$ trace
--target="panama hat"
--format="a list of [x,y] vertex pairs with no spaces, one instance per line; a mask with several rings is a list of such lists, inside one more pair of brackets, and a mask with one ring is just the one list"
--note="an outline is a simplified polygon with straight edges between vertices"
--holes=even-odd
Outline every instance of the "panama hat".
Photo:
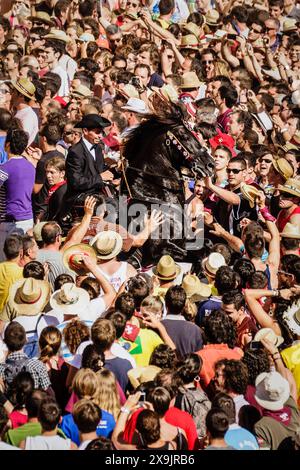
[[114,231],[109,230],[98,233],[90,242],[90,244],[96,252],[98,259],[104,260],[108,260],[112,259],[118,255],[122,250],[123,241],[121,235]]
[[176,264],[173,258],[169,255],[165,255],[160,258],[160,259],[157,265],[153,268],[153,272],[156,276],[158,279],[165,280],[174,280],[178,275],[181,271],[181,270],[180,266]]
[[219,268],[226,265],[226,263],[225,259],[222,254],[216,252],[212,252],[208,257],[203,260],[202,264],[203,268],[207,271],[207,273],[213,276],[215,276]]
[[148,114],[149,112],[146,105],[144,101],[138,98],[129,98],[125,106],[122,106],[121,109],[129,111],[140,114]]
[[83,42],[95,42],[95,38],[93,34],[85,32],[86,33],[81,34],[79,38],[80,41]]
[[14,311],[18,312],[18,315],[34,316],[43,311],[49,300],[51,291],[50,285],[47,281],[39,280],[32,278],[28,278],[24,279],[21,279],[17,281],[11,286],[8,301],[7,303],[8,307]]
[[270,341],[274,346],[278,347],[282,344],[284,340],[283,337],[276,335],[274,331],[270,328],[261,328],[256,334],[254,338],[254,341],[261,341],[261,339],[266,339]]
[[30,99],[34,99],[35,97],[35,93],[36,89],[34,85],[29,79],[25,78],[20,78],[16,81],[12,81],[12,84],[17,91],[23,95]]
[[256,389],[254,395],[255,399],[260,406],[268,410],[275,411],[281,410],[286,402],[289,398],[290,394],[290,386],[288,381],[279,373],[274,371],[268,373],[266,372],[259,374],[256,379],[255,384]]
[[205,23],[210,26],[217,26],[221,23],[219,22],[220,16],[217,10],[213,9],[210,9],[205,16]]
[[199,79],[195,72],[186,72],[182,77],[182,82],[179,88],[184,89],[199,88],[202,84]]
[[77,97],[81,98],[88,97],[92,95],[92,92],[89,88],[85,86],[80,84],[75,88],[72,90],[71,95]]
[[285,238],[300,239],[299,227],[289,222],[285,225],[283,232],[280,233],[281,237]]
[[201,32],[201,29],[196,24],[192,22],[189,22],[183,25],[183,30],[187,31],[191,34],[198,38]]
[[49,33],[43,37],[46,39],[54,39],[62,41],[66,43],[67,43],[71,41],[71,39],[63,30],[55,29],[51,29]]
[[52,26],[54,25],[54,23],[51,19],[49,14],[47,12],[41,11],[37,11],[35,14],[35,15],[28,17],[28,21],[29,20],[34,23],[35,22],[39,22]]
[[50,305],[53,310],[58,310],[68,315],[78,315],[79,317],[82,312],[86,310],[90,302],[90,298],[88,292],[82,288],[78,287],[73,283],[65,283],[61,288],[53,293],[50,299]]
[[283,318],[287,324],[289,329],[295,334],[299,336],[300,336],[300,302],[298,299],[298,302],[289,307],[283,314]]
[[94,250],[90,246],[86,244],[81,243],[71,246],[63,252],[63,262],[67,269],[79,275],[83,275],[87,273],[87,269],[83,264],[82,259],[84,255],[88,255],[92,257],[96,262],[96,254]]
[[182,37],[180,47],[180,49],[187,49],[198,50],[199,45],[197,37],[193,34],[189,34],[187,35]]
[[42,229],[47,222],[48,221],[44,221],[36,224],[33,228],[33,235],[35,239],[37,242],[41,242],[43,241],[41,233],[42,231]]
[[197,302],[202,301],[208,299],[211,295],[211,287],[207,284],[202,283],[196,275],[188,274],[183,277],[182,286],[186,293],[188,299],[189,299],[193,302]]
[[176,90],[172,85],[166,84],[161,87],[151,87],[152,90],[161,98],[165,101],[171,102],[175,102],[178,101],[178,94]]
[[295,196],[296,197],[300,197],[300,180],[299,180],[292,178],[288,178],[284,185],[279,185],[278,188],[280,192],[285,192]]
[[285,33],[293,31],[297,31],[297,20],[294,18],[287,18],[283,23],[283,25],[282,32]]
[[294,170],[290,163],[284,158],[280,157],[282,158],[274,159],[273,161],[273,165],[275,169],[281,176],[287,180],[287,179],[292,177],[294,172]]
[[135,98],[139,99],[139,94],[137,90],[134,86],[130,84],[126,84],[122,89],[118,89],[118,93],[125,96],[127,99],[130,98]]
[[247,184],[242,182],[240,186],[240,188],[244,197],[249,201],[249,204],[252,209],[255,205],[255,201],[256,199],[259,195],[260,191],[255,187],[251,185],[247,185]]

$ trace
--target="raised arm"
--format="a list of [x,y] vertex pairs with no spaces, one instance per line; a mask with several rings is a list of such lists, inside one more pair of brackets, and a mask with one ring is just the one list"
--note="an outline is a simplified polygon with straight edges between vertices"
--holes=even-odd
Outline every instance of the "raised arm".
[[96,199],[92,196],[88,196],[85,200],[84,207],[84,215],[81,222],[74,230],[70,238],[66,242],[63,246],[60,251],[64,251],[71,246],[75,244],[81,243],[81,242],[85,235],[88,230],[91,219],[93,215],[93,211],[96,203]]
[[234,205],[239,205],[240,203],[240,198],[238,195],[231,191],[229,191],[218,186],[212,183],[210,176],[205,178],[205,183],[206,187],[216,194],[219,197],[229,204]]

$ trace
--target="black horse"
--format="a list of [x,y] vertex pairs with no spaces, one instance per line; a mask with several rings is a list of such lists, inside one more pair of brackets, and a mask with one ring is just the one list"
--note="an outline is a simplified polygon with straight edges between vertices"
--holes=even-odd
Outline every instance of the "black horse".
[[170,234],[166,237],[162,234],[158,240],[149,239],[142,254],[149,254],[149,260],[144,258],[144,262],[159,258],[163,254],[168,253],[179,261],[184,259],[186,255],[185,238],[182,231],[183,223],[182,212],[185,201],[183,180],[181,170],[186,167],[196,176],[202,177],[211,175],[214,168],[214,161],[207,151],[200,143],[190,129],[186,121],[185,107],[173,104],[165,109],[164,115],[150,115],[136,128],[132,130],[124,147],[123,154],[127,164],[121,183],[121,194],[128,196],[128,206],[129,210],[134,204],[142,204],[149,208],[154,205],[161,206],[166,217],[166,223],[171,229]]

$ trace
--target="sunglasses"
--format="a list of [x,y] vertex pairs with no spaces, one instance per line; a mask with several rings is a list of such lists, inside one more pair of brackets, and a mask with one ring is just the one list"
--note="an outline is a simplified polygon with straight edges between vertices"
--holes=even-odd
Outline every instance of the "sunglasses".
[[75,131],[65,131],[63,134],[67,136],[71,135],[75,133]]
[[273,27],[266,27],[265,30],[267,31],[271,31],[277,29]]
[[266,163],[270,163],[268,164],[272,163],[272,160],[268,159],[262,159],[261,158],[260,163],[265,162]]
[[204,60],[200,63],[205,64],[211,64],[215,61],[211,60]]
[[132,7],[136,8],[140,5],[134,3],[128,2],[127,1],[127,6],[132,6]]
[[282,192],[281,191],[279,197],[282,199],[292,199],[296,197],[296,196],[293,195],[288,193]]
[[167,55],[167,58],[170,59],[174,59],[174,56],[172,55]]
[[227,170],[226,170],[228,174],[233,173],[233,174],[237,174],[241,172],[242,171],[244,170],[240,169],[231,169],[227,168]]
[[5,94],[9,94],[10,92],[10,90],[4,89],[0,89],[0,93]]

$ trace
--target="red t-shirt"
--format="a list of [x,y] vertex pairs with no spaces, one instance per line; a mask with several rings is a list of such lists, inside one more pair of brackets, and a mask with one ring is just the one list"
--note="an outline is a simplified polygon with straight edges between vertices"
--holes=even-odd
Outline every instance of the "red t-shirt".
[[[186,412],[179,409],[175,407],[170,407],[166,413],[164,418],[167,423],[180,428],[185,431],[188,443],[188,450],[196,450],[199,448],[199,444],[197,434],[196,426],[192,417]],[[136,424],[139,413],[144,409],[140,408],[135,411],[127,422],[123,435],[123,439],[128,443],[132,443],[135,430],[136,430]]]
[[283,232],[284,229],[287,223],[290,221],[291,217],[295,215],[296,214],[300,214],[300,208],[298,205],[294,210],[289,216],[285,217],[283,216],[284,212],[282,211],[280,211],[278,216],[277,219],[277,225],[279,232]]

